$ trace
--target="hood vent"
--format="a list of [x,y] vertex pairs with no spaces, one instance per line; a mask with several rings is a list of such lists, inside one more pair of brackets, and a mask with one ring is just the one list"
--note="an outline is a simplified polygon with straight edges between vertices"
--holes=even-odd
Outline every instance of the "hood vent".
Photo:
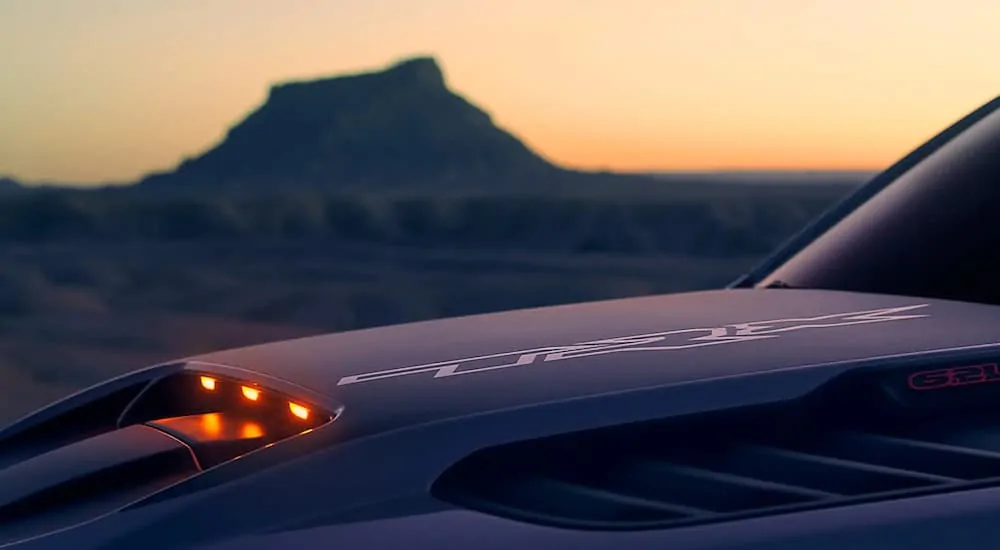
[[208,372],[190,370],[173,365],[116,379],[66,398],[0,431],[0,547],[10,542],[70,527],[106,514],[178,496],[169,490],[193,490],[183,484],[210,469],[332,422],[336,413],[314,405],[306,391],[292,386],[292,394],[271,388],[284,383],[264,378],[261,385],[251,373],[220,367]]
[[47,452],[34,458],[0,470],[0,545],[72,525],[115,510],[135,500],[199,473],[199,465],[188,447],[166,434],[147,426],[131,426],[121,430],[113,431]]
[[433,494],[450,503],[506,517],[555,526],[591,529],[640,529],[723,521],[1000,484],[1000,410],[901,410],[898,401],[892,404],[895,414],[888,414],[885,396],[867,400],[856,393],[818,406],[813,398],[798,403],[600,429],[505,445],[479,451],[451,467],[434,485]]
[[117,429],[117,422],[121,413],[140,393],[147,384],[147,381],[140,381],[103,394],[96,398],[69,408],[23,430],[10,433],[10,428],[0,432],[0,470],[10,465],[67,445]]

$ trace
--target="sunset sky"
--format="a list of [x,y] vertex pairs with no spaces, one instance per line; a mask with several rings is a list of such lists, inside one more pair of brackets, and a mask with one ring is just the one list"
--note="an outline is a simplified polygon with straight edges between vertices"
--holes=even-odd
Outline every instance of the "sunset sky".
[[87,182],[134,179],[148,171],[167,168],[215,143],[229,127],[262,101],[271,82],[384,66],[398,58],[427,53],[437,56],[452,87],[492,113],[496,120],[555,162],[578,167],[625,169],[879,169],[957,118],[1000,93],[1000,3],[996,0],[479,0],[0,0],[0,173],[23,178]]

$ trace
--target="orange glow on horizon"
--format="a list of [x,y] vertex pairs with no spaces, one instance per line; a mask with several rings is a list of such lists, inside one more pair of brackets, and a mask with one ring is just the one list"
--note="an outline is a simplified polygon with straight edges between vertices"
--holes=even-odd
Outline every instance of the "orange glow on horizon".
[[1000,75],[992,54],[1000,51],[1000,4],[994,0],[953,0],[946,4],[924,0],[545,0],[381,0],[377,2],[332,2],[324,0],[249,0],[211,3],[33,0],[0,2],[0,61],[7,83],[0,90],[0,176],[70,182],[133,181],[152,171],[174,168],[183,158],[204,152],[265,100],[271,83],[381,68],[404,56],[432,54],[440,61],[450,88],[487,111],[496,121],[549,159],[570,167],[618,170],[881,169],[957,119],[1000,93]]
[[[730,147],[723,156],[719,149],[709,144],[699,147],[681,143],[667,143],[642,146],[623,146],[613,142],[603,143],[599,140],[568,139],[551,148],[550,161],[576,169],[637,172],[678,171],[723,171],[756,170],[774,171],[791,170],[821,170],[874,171],[881,170],[917,146],[943,126],[924,136],[919,136],[911,143],[895,148],[884,147],[857,151],[839,149],[836,142],[814,150],[802,151],[802,144],[773,144],[769,146],[753,148],[749,146]],[[753,139],[748,137],[748,145],[753,145]],[[956,118],[966,114],[957,112]]]

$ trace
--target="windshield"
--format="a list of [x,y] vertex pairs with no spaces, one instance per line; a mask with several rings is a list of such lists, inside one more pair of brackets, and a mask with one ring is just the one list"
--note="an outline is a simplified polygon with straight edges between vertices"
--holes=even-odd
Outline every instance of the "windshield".
[[1000,304],[1000,110],[995,109],[907,170],[890,184],[759,280],[755,286],[828,289],[905,295],[995,304]]

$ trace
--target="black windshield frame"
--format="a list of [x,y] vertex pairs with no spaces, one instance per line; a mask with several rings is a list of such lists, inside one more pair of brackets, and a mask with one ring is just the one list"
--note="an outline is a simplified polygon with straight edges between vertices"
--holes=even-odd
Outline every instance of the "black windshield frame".
[[837,204],[747,275],[734,283],[733,288],[776,286],[831,289],[931,297],[1000,304],[1000,98],[996,98],[954,124]]

